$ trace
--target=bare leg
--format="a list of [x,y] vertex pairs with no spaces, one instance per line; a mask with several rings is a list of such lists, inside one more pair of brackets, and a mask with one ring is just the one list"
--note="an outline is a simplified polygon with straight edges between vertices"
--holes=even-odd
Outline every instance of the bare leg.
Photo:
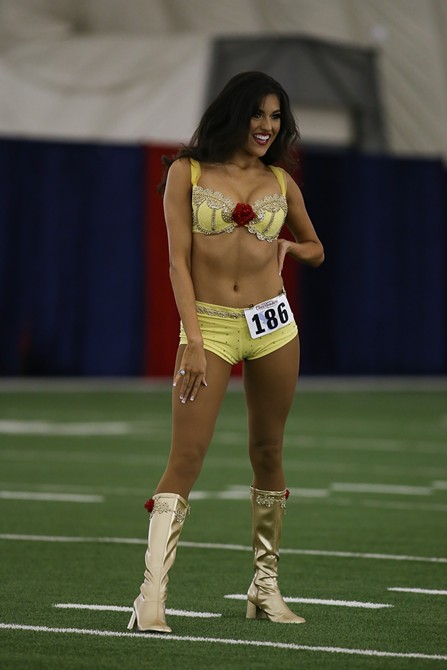
[[286,345],[272,353],[258,359],[244,362],[244,381],[248,413],[249,435],[249,453],[254,475],[253,486],[258,489],[273,491],[281,491],[286,487],[282,463],[282,451],[284,430],[287,417],[293,400],[299,367],[299,342],[297,337]]
[[[232,366],[214,353],[206,351],[207,365],[207,387],[202,387],[194,401],[183,404],[179,398],[180,391],[179,386],[173,388],[172,399],[172,444],[167,466],[157,488],[157,493],[165,492],[176,493],[187,499],[192,488],[200,473],[205,456],[212,438],[217,417],[228,383]],[[185,345],[181,345],[178,350],[175,369],[178,370]]]
[[294,395],[299,363],[299,345],[297,337],[282,348],[261,358],[246,363],[244,374],[249,420],[249,452],[254,474],[254,484],[251,492],[252,506],[252,535],[254,555],[254,576],[247,595],[247,618],[266,618],[274,622],[286,624],[300,624],[306,621],[290,610],[283,600],[278,584],[278,567],[280,539],[286,499],[285,482],[282,464],[282,451],[284,428]]
[[[172,390],[172,443],[168,463],[153,499],[153,509],[150,520],[148,538],[148,547],[146,551],[144,580],[140,588],[140,593],[134,601],[133,611],[128,628],[137,627],[139,631],[172,632],[165,619],[165,606],[167,594],[168,574],[174,563],[177,546],[184,520],[189,508],[187,500],[190,491],[200,472],[214,429],[216,419],[228,382],[232,366],[211,352],[206,351],[208,386],[201,388],[194,401],[180,402],[180,384]],[[175,369],[178,370],[184,349],[184,345],[178,349]]]

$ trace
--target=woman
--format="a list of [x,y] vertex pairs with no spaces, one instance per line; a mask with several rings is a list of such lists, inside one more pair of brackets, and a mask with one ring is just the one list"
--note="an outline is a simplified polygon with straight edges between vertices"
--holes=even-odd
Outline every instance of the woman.
[[[153,498],[145,504],[151,514],[145,575],[128,627],[144,631],[172,632],[164,619],[168,572],[174,563],[178,539],[189,508],[187,498],[200,472],[234,363],[244,359],[244,383],[249,423],[249,453],[254,475],[251,491],[253,526],[254,576],[248,592],[247,617],[286,623],[305,622],[286,606],[277,585],[277,568],[282,519],[288,494],[282,464],[283,431],[294,394],[299,364],[299,345],[296,325],[286,298],[281,277],[285,255],[315,268],[324,261],[323,249],[307,213],[300,190],[288,173],[272,164],[279,162],[291,164],[298,135],[287,94],[275,80],[260,72],[244,72],[233,77],[204,114],[189,146],[183,148],[169,164],[164,193],[164,207],[169,243],[171,281],[182,325],[174,375],[172,444],[168,464]],[[278,237],[284,222],[296,241],[292,242]]]

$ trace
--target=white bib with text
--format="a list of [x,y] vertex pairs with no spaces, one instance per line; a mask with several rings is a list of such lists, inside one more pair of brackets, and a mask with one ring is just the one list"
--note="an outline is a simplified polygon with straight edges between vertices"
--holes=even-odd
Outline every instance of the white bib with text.
[[244,310],[245,316],[250,332],[251,338],[255,339],[278,330],[290,323],[294,320],[293,314],[285,294],[281,294],[278,296],[258,304],[250,308]]

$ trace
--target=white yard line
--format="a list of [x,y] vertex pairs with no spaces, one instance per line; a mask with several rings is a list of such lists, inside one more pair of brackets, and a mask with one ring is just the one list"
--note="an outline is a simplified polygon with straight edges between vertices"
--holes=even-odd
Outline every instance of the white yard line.
[[298,449],[313,449],[352,451],[379,451],[400,452],[406,449],[410,444],[406,441],[389,438],[376,438],[364,437],[360,435],[358,437],[344,436],[318,436],[301,434],[298,430],[294,431],[289,427],[286,437],[286,446]]
[[15,534],[0,534],[0,540],[24,541],[56,543],[89,543],[100,544],[147,545],[147,541],[139,538],[124,538],[102,537],[68,536],[27,535]]
[[[422,503],[398,501],[388,501],[368,499],[362,499],[357,502],[357,506],[385,509],[393,510],[404,510],[425,511],[447,513],[447,504],[437,503]],[[353,501],[350,501],[349,505],[353,505]],[[336,503],[336,499],[332,502]]]
[[85,495],[97,495],[101,496],[106,495],[143,497],[147,498],[149,492],[147,488],[143,488],[111,486],[97,486],[78,484],[63,484],[45,483],[9,481],[0,481],[0,490],[11,490],[6,488],[12,486],[17,487],[13,490],[34,490],[34,492],[49,493],[73,493]]
[[314,550],[308,550],[288,549],[286,548],[281,550],[281,553],[288,554],[297,554],[317,556],[322,556],[348,558],[355,558],[379,560],[389,560],[415,562],[420,562],[447,563],[447,558],[443,557],[426,557],[407,555],[402,555],[375,553],[365,553],[338,551]]
[[438,590],[418,588],[391,587],[388,587],[388,591],[402,592],[409,593],[421,594],[432,595],[447,595],[447,590]]
[[[389,560],[414,562],[447,563],[447,557],[437,557],[402,555],[374,553],[366,553],[342,551],[284,548],[280,552],[284,554],[319,556],[345,558],[354,558],[380,560]],[[124,544],[147,545],[147,539],[137,538],[97,537],[73,536],[55,536],[20,534],[0,534],[0,540],[23,541],[75,543]],[[252,552],[252,547],[246,545],[180,541],[178,546],[201,549],[209,549]]]
[[[2,449],[0,452],[0,459],[12,462],[17,462],[61,463],[104,464],[104,453],[98,452],[71,449],[68,445],[59,445],[59,447],[52,451],[44,451],[28,449]],[[107,462],[127,466],[142,466],[147,465],[152,466],[165,464],[166,459],[162,455],[158,456],[148,456],[137,454],[120,454],[116,453],[107,455]]]
[[100,495],[70,494],[68,493],[54,493],[18,491],[10,491],[0,490],[0,499],[19,500],[26,500],[50,502],[63,502],[86,503],[104,503],[104,497]]
[[[55,603],[52,607],[60,609],[74,609],[98,611],[125,612],[129,613],[133,611],[133,607],[122,606],[89,604],[73,603]],[[166,608],[166,614],[172,616],[176,616],[196,618],[218,618],[222,616],[222,613],[199,612]]]
[[[144,420],[138,421],[74,422],[8,419],[4,418],[0,420],[0,434],[13,435],[44,435],[70,437],[99,436],[157,435],[161,437],[168,434],[170,429],[168,423],[149,417]],[[385,438],[373,438],[366,436],[319,436],[302,434],[298,427],[294,428],[293,422],[289,422],[285,445],[288,450],[330,450],[337,451],[398,452],[444,454],[446,450],[444,442],[438,441],[415,441],[407,439]],[[218,429],[213,439],[216,444],[246,444],[246,428],[242,425],[240,430],[230,430]]]
[[443,661],[447,660],[447,655],[433,654],[395,652],[370,649],[362,649],[322,646],[301,645],[292,643],[282,643],[269,641],[245,640],[225,638],[182,636],[171,634],[170,635],[153,633],[146,635],[140,633],[89,629],[47,627],[9,623],[0,623],[0,629],[28,632],[41,632],[57,634],[73,634],[105,637],[134,638],[148,644],[153,640],[163,640],[167,642],[191,642],[237,646],[247,646],[263,648],[273,648],[294,651],[304,651],[364,656]]
[[[290,488],[291,496],[289,500],[289,504],[315,501],[333,505],[350,506],[382,507],[386,509],[409,509],[413,510],[447,512],[447,504],[414,501],[408,502],[404,501],[358,498],[357,494],[354,498],[342,498],[338,495],[332,496],[329,488],[302,488]],[[50,493],[59,494],[73,493],[79,495],[103,496],[105,495],[147,498],[149,494],[148,489],[123,487],[75,485],[21,482],[12,482],[0,481],[0,489],[9,492],[4,497],[14,497],[17,491],[44,494]],[[233,485],[222,491],[215,491],[193,490],[190,495],[190,500],[201,501],[213,499],[236,500],[249,500],[249,488],[245,485]],[[432,486],[434,493],[441,488],[440,484],[446,484],[447,491],[447,482],[433,481]],[[7,489],[11,486],[16,486],[16,489]]]
[[[230,487],[229,489],[222,491],[200,491],[198,490],[192,491],[189,497],[190,500],[207,500],[212,499],[235,500],[249,500],[249,488],[245,486],[243,487]],[[290,489],[290,495],[302,498],[324,498],[330,495],[329,489],[305,488],[300,488],[298,489]]]
[[[440,482],[434,482],[429,486],[422,487],[412,486],[383,484],[379,483],[334,482],[327,488],[290,488],[291,502],[296,498],[327,498],[333,492],[383,494],[413,496],[428,496],[441,487],[439,486]],[[37,491],[0,490],[0,497],[24,499],[28,496],[33,500],[48,494],[48,501],[53,496],[56,501],[57,496],[69,494],[67,489],[75,490],[83,487],[41,484],[35,486]],[[193,490],[190,495],[190,500],[208,500],[213,499],[236,500],[249,500],[249,486],[233,485],[224,490]],[[140,490],[125,488],[100,487],[98,491],[121,495],[147,495],[147,490]],[[101,495],[94,493],[90,494],[91,501],[100,501]],[[73,496],[78,496],[87,498],[87,494],[80,494],[76,492]],[[2,482],[0,486],[8,486],[7,482]],[[339,498],[333,498],[335,502]],[[98,487],[94,487],[96,492]],[[356,499],[355,504],[359,504]]]
[[40,421],[36,421],[0,420],[0,434],[25,435],[54,435],[58,436],[119,435],[128,435],[132,431],[132,425],[126,422],[95,422],[87,423],[79,422],[71,423]]
[[[27,448],[19,449],[5,448],[0,450],[0,460],[9,462],[20,463],[24,462],[31,463],[44,461],[50,463],[95,463],[103,464],[105,455],[101,452],[81,450],[65,444],[58,444],[54,450],[46,450]],[[348,462],[318,460],[314,462],[299,460],[287,458],[286,467],[289,472],[306,472],[327,473],[338,476],[349,474],[363,473],[365,469],[363,464],[353,462],[351,458]],[[400,467],[368,465],[368,472],[378,476],[394,474],[401,476],[405,474],[439,478],[447,476],[447,467],[406,467],[403,463]],[[126,452],[108,454],[108,463],[119,464],[125,466],[164,466],[166,460],[163,455],[152,455]],[[219,457],[210,455],[206,462],[208,468],[245,470],[247,466],[247,459],[240,457]],[[429,453],[446,453],[445,447],[439,447],[439,451]],[[129,434],[130,437],[143,434],[135,431]],[[427,454],[427,450],[421,447],[421,453]],[[166,438],[169,433],[165,432]]]
[[409,486],[401,485],[393,485],[377,483],[355,483],[335,482],[330,485],[331,490],[336,492],[355,493],[366,493],[387,494],[413,496],[427,496],[431,495],[433,491],[432,487]]
[[377,438],[364,437],[360,435],[356,437],[341,436],[337,437],[324,436],[318,437],[313,435],[307,436],[293,431],[289,427],[285,442],[286,448],[294,448],[298,451],[305,449],[317,450],[381,452],[415,453],[446,454],[445,442],[440,441],[415,440],[407,439]]
[[[396,510],[413,510],[423,512],[434,512],[447,513],[447,504],[438,503],[397,501],[379,499],[349,498],[337,496],[331,498],[329,489],[290,489],[291,493],[289,504],[299,503],[314,504],[328,504],[332,506],[352,507],[357,506]],[[103,498],[103,495],[141,497],[148,498],[148,489],[132,489],[125,487],[97,487],[44,484],[37,485],[23,482],[19,484],[22,488],[35,486],[36,491],[27,492],[22,496],[23,491],[9,491],[0,497],[12,499],[31,499],[35,494],[39,494],[39,499],[43,500],[45,495],[53,493],[61,496],[80,489],[87,491],[93,490],[99,492],[95,494],[85,494],[75,493],[76,496],[89,495],[93,498]],[[248,500],[248,487],[242,487],[243,491],[229,489],[225,491],[203,491],[195,490],[191,494],[189,498],[195,502],[213,499],[234,500]],[[7,486],[10,482],[0,482],[0,486]]]
[[[0,383],[0,392],[31,393],[39,392],[43,393],[66,392],[86,393],[107,392],[115,393],[132,392],[142,392],[147,393],[163,391],[170,393],[172,386],[172,377],[163,378],[109,377],[93,377],[76,379],[72,378],[28,377],[26,378],[1,378]],[[447,391],[447,377],[419,376],[398,377],[400,376],[368,376],[364,377],[334,376],[325,377],[299,376],[297,387],[299,393],[382,392],[421,392],[428,391],[432,392]],[[231,378],[229,386],[229,392],[242,391],[242,381],[237,378]]]
[[[284,601],[291,603],[295,603],[319,605],[337,606],[370,609],[376,609],[391,608],[395,606],[391,604],[376,603],[357,601],[349,601],[329,599],[303,598],[299,597],[284,597]],[[246,600],[246,594],[229,594],[223,597],[227,599],[240,600]]]

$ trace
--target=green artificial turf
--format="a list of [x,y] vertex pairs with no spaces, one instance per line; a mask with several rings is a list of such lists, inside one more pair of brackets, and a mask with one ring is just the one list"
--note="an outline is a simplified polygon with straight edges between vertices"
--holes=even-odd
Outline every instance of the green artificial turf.
[[[306,625],[288,626],[245,619],[245,602],[224,597],[246,592],[252,574],[249,492],[251,473],[246,451],[245,402],[239,389],[227,394],[203,471],[191,497],[191,514],[186,520],[169,585],[168,608],[222,614],[217,618],[168,617],[174,635],[161,638],[151,635],[103,637],[90,631],[126,632],[128,612],[54,608],[55,604],[73,603],[130,607],[142,578],[148,517],[142,505],[151,495],[164,468],[170,441],[170,389],[126,390],[117,384],[106,391],[43,389],[24,392],[0,390],[0,536],[1,600],[0,623],[81,630],[85,633],[0,629],[0,669],[113,669],[282,668],[356,670],[442,668],[447,660],[334,653],[334,648],[447,656],[447,596],[388,591],[389,587],[447,590],[447,393],[442,391],[343,391],[311,392],[299,388],[287,428],[284,450],[287,484],[291,491],[283,531],[280,582],[283,596],[389,604],[394,607],[375,609],[295,602],[289,606],[307,619]],[[36,493],[98,496],[93,502],[30,499]],[[276,644],[306,646],[310,649],[270,646]]]

